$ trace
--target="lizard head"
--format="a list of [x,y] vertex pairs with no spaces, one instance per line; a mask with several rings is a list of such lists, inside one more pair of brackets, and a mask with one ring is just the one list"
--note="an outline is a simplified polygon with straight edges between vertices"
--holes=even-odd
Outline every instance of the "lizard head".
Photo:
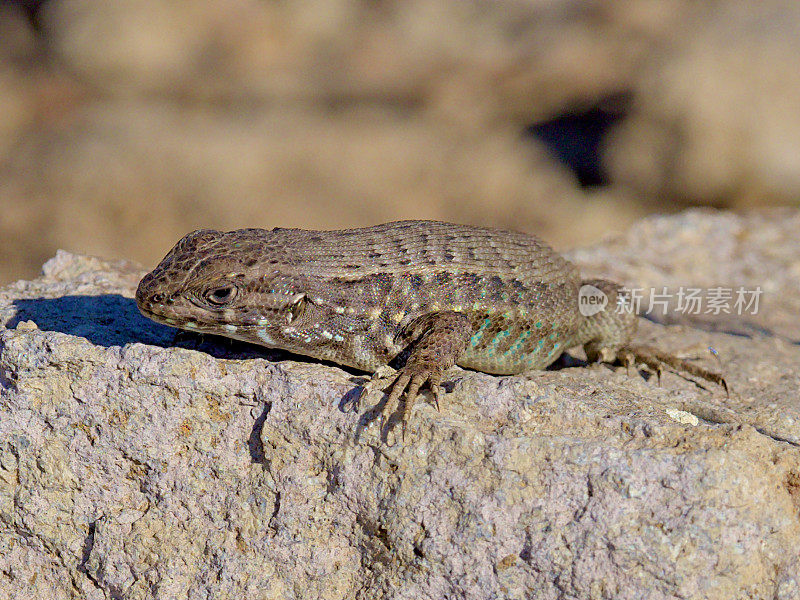
[[223,232],[212,230],[199,230],[188,234],[175,245],[153,271],[144,276],[137,289],[136,302],[141,312],[152,320],[175,327],[196,331],[238,337],[236,333],[249,327],[262,327],[291,321],[304,307],[304,294],[297,292],[289,281],[283,281],[276,268],[267,273],[264,265],[277,263],[280,249],[276,249],[265,259],[265,250],[256,230],[241,230],[233,232]]

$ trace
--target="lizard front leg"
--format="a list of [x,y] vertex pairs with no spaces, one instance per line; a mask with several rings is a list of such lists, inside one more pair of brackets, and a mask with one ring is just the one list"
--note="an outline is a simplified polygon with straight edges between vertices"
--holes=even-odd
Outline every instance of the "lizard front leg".
[[420,388],[427,383],[433,394],[435,403],[438,411],[443,392],[441,384],[444,373],[453,366],[458,358],[465,349],[472,332],[469,320],[461,313],[447,311],[425,316],[409,326],[403,336],[409,338],[408,357],[404,366],[387,378],[379,371],[378,377],[380,388],[390,388],[389,396],[383,410],[383,416],[392,415],[397,409],[401,397],[405,391],[405,403],[402,415],[403,436],[405,435],[406,425]]

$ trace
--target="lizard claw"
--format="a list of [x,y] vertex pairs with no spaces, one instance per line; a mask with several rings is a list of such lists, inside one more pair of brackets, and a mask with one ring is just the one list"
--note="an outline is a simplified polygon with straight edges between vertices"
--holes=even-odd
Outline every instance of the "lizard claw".
[[624,350],[619,353],[619,359],[624,365],[626,369],[626,373],[630,378],[630,368],[632,364],[634,364],[635,360],[633,354],[629,351]]
[[440,405],[440,401],[443,400],[443,389],[441,385],[441,376],[437,377],[431,376],[429,380],[429,386],[432,391],[434,399],[434,404],[437,412],[441,412]]
[[371,393],[375,390],[384,390],[396,380],[400,372],[387,365],[383,365],[375,371],[370,380],[361,386],[361,390],[358,397],[359,401]]

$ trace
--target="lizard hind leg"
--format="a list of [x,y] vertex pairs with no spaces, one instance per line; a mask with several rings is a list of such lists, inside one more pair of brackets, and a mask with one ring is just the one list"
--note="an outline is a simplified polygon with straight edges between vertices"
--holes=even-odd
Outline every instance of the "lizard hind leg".
[[617,350],[617,357],[628,367],[632,364],[643,364],[656,373],[660,385],[661,371],[666,367],[677,372],[692,375],[721,386],[729,397],[729,386],[721,374],[704,368],[654,347],[645,345],[626,345]]

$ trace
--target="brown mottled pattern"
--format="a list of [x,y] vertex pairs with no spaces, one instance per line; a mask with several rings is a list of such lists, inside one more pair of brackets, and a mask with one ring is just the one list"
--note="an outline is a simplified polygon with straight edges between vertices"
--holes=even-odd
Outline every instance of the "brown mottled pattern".
[[[566,339],[575,334],[580,318],[575,301],[579,282],[577,269],[539,240],[531,235],[435,222],[407,221],[360,229],[336,231],[310,231],[295,229],[247,229],[223,233],[209,230],[195,231],[181,240],[140,286],[136,298],[145,314],[166,324],[233,337],[373,371],[390,360],[415,338],[405,329],[419,317],[447,310],[463,313],[472,324],[492,320],[479,345],[467,350],[457,364],[501,374],[545,366],[558,357],[540,352],[541,359],[526,362],[523,351],[504,355],[522,333],[540,320],[559,328]],[[229,308],[203,304],[203,293],[226,282],[237,286],[237,299]],[[304,303],[302,317],[289,317],[294,300]],[[507,330],[506,340],[490,343],[499,332]]]
[[[328,231],[242,229],[228,232],[201,230],[186,235],[140,283],[135,297],[141,311],[152,319],[181,329],[218,334],[374,372],[400,355],[405,359],[387,404],[393,404],[407,386],[409,411],[419,387],[428,382],[438,400],[442,373],[453,364],[497,374],[509,374],[544,368],[570,347],[583,344],[589,357],[611,359],[622,350],[651,364],[665,362],[663,353],[656,359],[629,346],[636,324],[635,315],[607,310],[585,318],[577,308],[581,280],[577,269],[534,235],[429,221],[403,221],[359,229]],[[607,293],[613,308],[619,285],[598,280],[589,282]],[[673,361],[669,363],[698,375],[698,368]],[[717,374],[699,373],[710,380],[722,380]]]

